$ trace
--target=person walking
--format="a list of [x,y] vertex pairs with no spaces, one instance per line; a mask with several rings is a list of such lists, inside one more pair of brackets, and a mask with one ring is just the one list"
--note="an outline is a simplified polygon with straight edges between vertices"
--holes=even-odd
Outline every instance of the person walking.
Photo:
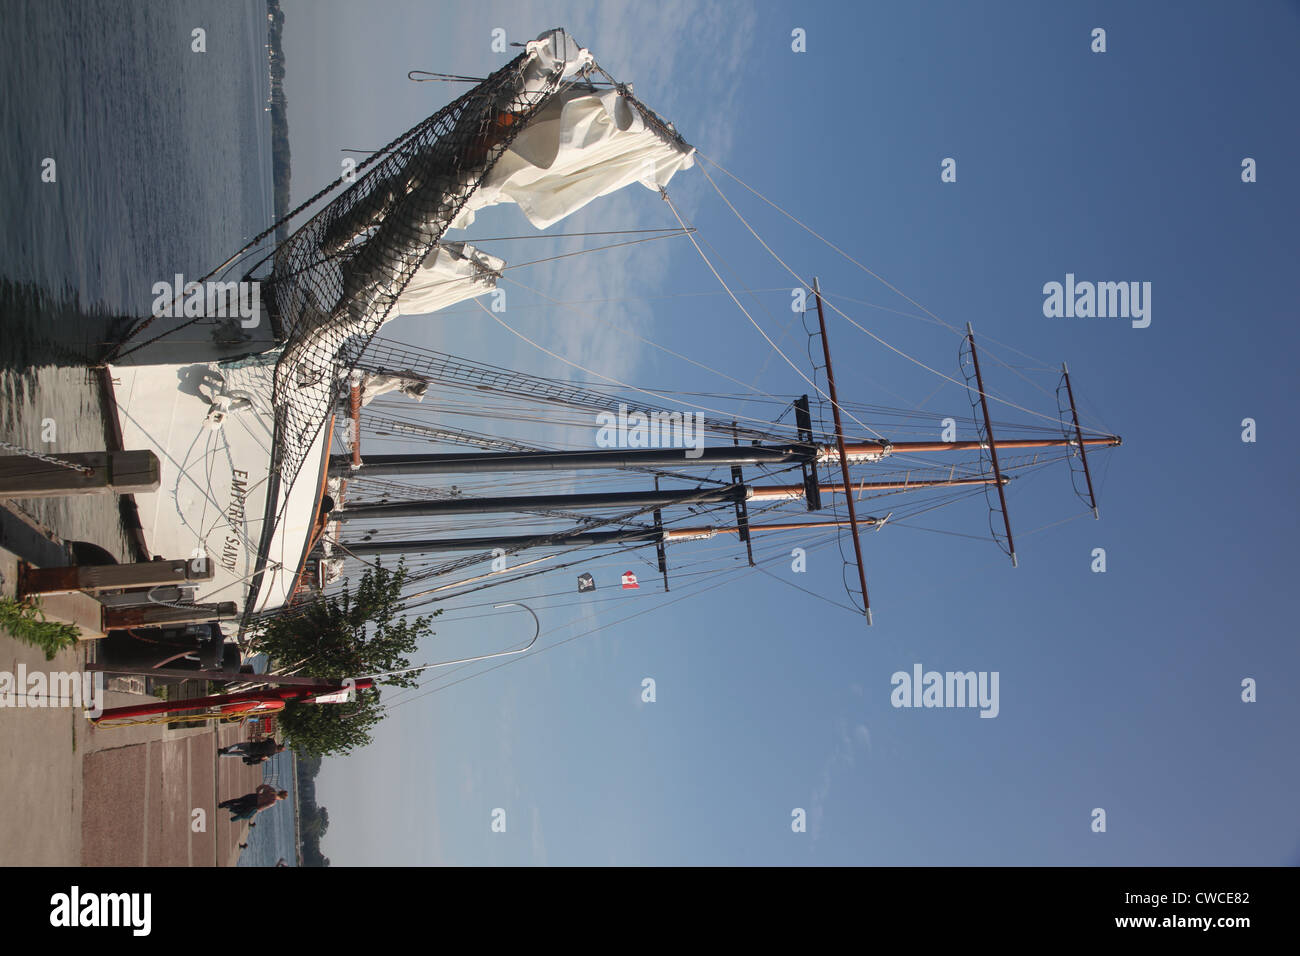
[[269,737],[263,740],[241,742],[228,746],[219,748],[217,753],[221,756],[227,756],[242,757],[245,764],[250,765],[256,765],[285,750],[285,745],[276,743],[274,739]]
[[252,819],[258,813],[272,806],[279,801],[287,798],[288,790],[277,790],[270,785],[263,783],[253,792],[219,802],[218,807],[230,810],[232,822],[243,819]]

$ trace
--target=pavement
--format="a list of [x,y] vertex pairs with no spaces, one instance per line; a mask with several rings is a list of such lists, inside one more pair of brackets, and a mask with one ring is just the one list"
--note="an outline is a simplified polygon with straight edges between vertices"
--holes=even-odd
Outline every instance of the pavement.
[[[234,866],[249,829],[246,820],[231,825],[228,812],[217,807],[219,801],[253,791],[262,780],[262,768],[217,755],[217,748],[247,738],[243,725],[181,729],[155,724],[117,728],[94,726],[78,706],[0,708],[0,865],[113,866]],[[84,641],[46,661],[43,652],[0,632],[0,670],[16,676],[21,664],[30,672],[83,671],[93,643]],[[0,595],[13,596],[17,562],[12,554],[0,548]],[[140,694],[108,690],[103,705],[111,708],[155,699]]]
[[[262,767],[249,767],[236,758],[219,758],[216,749],[244,738],[243,727],[226,725],[218,730],[210,729],[91,752],[82,761],[81,865],[201,866],[234,866],[239,856],[238,843],[245,841],[249,829],[246,821],[231,824],[228,811],[216,807],[220,801],[251,792],[262,782]],[[95,728],[95,735],[105,737],[117,731]]]

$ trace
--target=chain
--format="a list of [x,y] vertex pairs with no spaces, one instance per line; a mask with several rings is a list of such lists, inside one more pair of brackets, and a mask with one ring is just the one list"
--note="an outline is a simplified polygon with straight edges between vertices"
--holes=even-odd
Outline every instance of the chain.
[[33,458],[78,472],[87,477],[93,477],[96,471],[92,468],[75,464],[34,451],[0,440],[0,447],[15,453]]
[[152,587],[146,594],[147,599],[151,603],[179,610],[193,610],[197,606],[193,603],[181,603],[164,600],[160,598],[155,598],[154,593],[161,585]]

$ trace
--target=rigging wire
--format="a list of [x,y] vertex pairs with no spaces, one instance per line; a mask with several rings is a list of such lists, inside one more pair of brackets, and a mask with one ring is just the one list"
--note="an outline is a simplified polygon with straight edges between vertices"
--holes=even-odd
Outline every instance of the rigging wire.
[[[533,340],[507,323],[476,299],[476,303],[482,311],[508,331],[536,349],[562,362],[588,374],[596,376],[621,387],[653,397],[660,401],[665,401],[664,396],[647,389],[640,388],[602,374],[564,357]],[[726,416],[771,425],[768,420],[736,413],[729,414],[718,409],[692,402],[679,403],[696,409]]]
[[[735,579],[725,579],[707,587],[682,595],[661,605],[640,610],[623,618],[600,625],[575,635],[537,649],[527,655],[508,660],[465,676],[456,680],[427,690],[391,706],[385,708],[388,712],[403,705],[484,675],[502,667],[525,660],[531,659],[545,652],[568,644],[581,638],[635,618],[664,606],[668,606],[730,584]],[[753,568],[746,567],[733,569],[740,576],[757,570],[757,566]],[[784,559],[784,553],[778,557]],[[574,622],[560,626],[569,626]]]
[[[933,313],[918,302],[823,237],[714,162],[706,157],[700,157],[731,177],[826,244],[900,296],[957,334],[965,334]],[[885,347],[922,368],[967,390],[979,391],[931,367],[888,342],[853,319],[823,296],[823,300],[834,311],[851,324]],[[702,165],[702,173],[726,205],[771,256],[806,288],[812,289],[810,284],[793,269],[764,241],[724,194]],[[986,397],[1036,417],[1052,420],[1049,416],[1029,409],[1003,398],[984,392]],[[691,242],[698,247],[692,235]]]
[[[726,291],[732,300],[774,351],[806,382],[816,391],[829,401],[829,396],[792,361],[776,344],[753,318],[733,292],[700,247],[693,233],[685,233],[706,265]],[[661,187],[660,191],[684,231],[686,225],[667,192]],[[861,421],[849,412],[841,407],[841,411],[858,425],[882,440],[884,436]]]
[[[629,329],[616,325],[608,319],[570,307],[569,311],[603,322],[611,328],[633,338],[647,345],[741,386],[764,395],[759,389],[704,363],[698,361],[652,341]],[[503,277],[507,282],[520,287],[557,305],[566,304],[549,296],[510,277]]]

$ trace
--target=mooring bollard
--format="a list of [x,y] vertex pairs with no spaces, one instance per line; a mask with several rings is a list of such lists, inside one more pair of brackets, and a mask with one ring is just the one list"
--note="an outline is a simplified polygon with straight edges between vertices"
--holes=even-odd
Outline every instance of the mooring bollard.
[[27,454],[0,456],[0,498],[37,498],[87,494],[128,493],[143,493],[156,491],[160,484],[160,465],[155,453],[145,450],[74,453],[35,456]]
[[20,567],[18,589],[20,594],[50,594],[99,591],[172,585],[211,580],[213,575],[212,562],[205,559],[192,560],[177,559],[168,561],[153,561],[128,564],[88,565],[39,569]]

